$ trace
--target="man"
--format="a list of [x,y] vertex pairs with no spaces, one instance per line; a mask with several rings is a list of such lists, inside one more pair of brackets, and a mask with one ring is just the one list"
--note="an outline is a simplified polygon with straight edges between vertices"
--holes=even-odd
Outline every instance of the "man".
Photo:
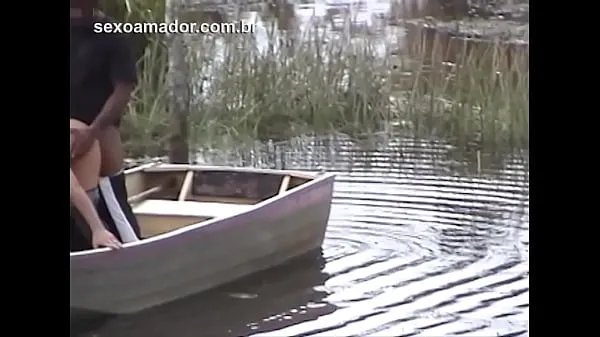
[[71,0],[70,81],[70,106],[71,118],[86,123],[86,127],[72,130],[73,142],[71,157],[75,159],[87,152],[94,140],[98,140],[100,144],[102,162],[100,184],[101,200],[98,211],[110,230],[123,242],[138,241],[140,236],[139,226],[128,202],[123,171],[123,163],[124,155],[119,130],[120,121],[136,83],[136,68],[129,44],[125,36],[113,33],[94,33],[93,28],[94,22],[111,22],[108,18],[96,14],[98,0]]

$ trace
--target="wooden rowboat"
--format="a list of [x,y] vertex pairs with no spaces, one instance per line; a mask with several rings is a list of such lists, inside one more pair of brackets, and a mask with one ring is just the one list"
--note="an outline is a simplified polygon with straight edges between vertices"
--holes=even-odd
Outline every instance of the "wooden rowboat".
[[[133,337],[167,336],[186,337],[211,336],[240,336],[259,335],[264,332],[281,329],[291,324],[296,324],[309,320],[314,320],[323,315],[330,314],[336,310],[336,306],[324,300],[328,293],[322,286],[329,276],[323,269],[325,262],[321,252],[317,250],[263,272],[244,277],[226,285],[130,315],[115,317],[111,315],[92,315],[84,317],[71,318],[70,331],[72,336],[90,336],[92,331],[98,336],[121,336],[125,335]],[[263,319],[283,312],[288,312],[285,319]],[[254,326],[248,322],[260,322],[260,326]],[[319,304],[303,308],[308,303]]]
[[334,174],[240,168],[163,164],[152,164],[127,170],[126,178],[129,200],[140,225],[143,239],[125,244],[123,249],[116,251],[101,249],[70,253],[71,272],[70,309],[119,314],[132,313],[191,295],[232,281],[241,277],[279,265],[286,261],[320,248],[323,241],[330,210],[334,178]]

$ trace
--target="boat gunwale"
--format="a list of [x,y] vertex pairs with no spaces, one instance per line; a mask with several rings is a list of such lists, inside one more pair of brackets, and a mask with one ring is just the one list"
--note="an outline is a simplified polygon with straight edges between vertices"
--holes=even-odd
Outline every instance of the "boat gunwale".
[[320,175],[320,172],[288,170],[267,169],[248,167],[211,166],[204,165],[186,164],[154,163],[141,166],[125,171],[126,174],[135,173],[141,171],[150,173],[157,172],[171,172],[186,171],[190,170],[198,172],[207,171],[216,171],[235,172],[246,173],[267,174],[281,176],[288,176],[313,180],[328,174],[334,175],[336,174],[326,172]]
[[[152,244],[156,242],[178,236],[190,231],[229,219],[245,215],[259,209],[267,206],[271,203],[289,196],[290,192],[294,193],[298,193],[312,186],[327,180],[335,178],[335,173],[326,172],[319,173],[266,169],[231,167],[223,166],[211,166],[179,164],[149,163],[151,164],[142,165],[125,171],[125,175],[141,172],[163,172],[210,171],[259,173],[286,176],[287,175],[299,178],[310,179],[310,180],[283,193],[275,195],[250,206],[247,210],[227,217],[218,217],[196,223],[141,240],[123,244],[123,249]],[[107,253],[117,253],[120,251],[115,251],[109,248],[100,248],[69,253],[71,258],[89,256]]]

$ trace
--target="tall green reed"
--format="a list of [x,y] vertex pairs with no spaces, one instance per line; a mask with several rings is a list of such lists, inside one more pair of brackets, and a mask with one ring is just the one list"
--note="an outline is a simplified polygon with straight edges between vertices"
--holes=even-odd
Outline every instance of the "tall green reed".
[[[255,35],[195,36],[189,44],[189,89],[194,95],[190,107],[191,146],[208,146],[221,143],[271,139],[279,140],[310,132],[325,133],[336,131],[354,134],[401,128],[420,136],[445,137],[464,144],[477,143],[481,146],[509,143],[521,147],[528,146],[528,49],[516,52],[499,42],[482,43],[473,48],[472,41],[457,40],[449,44],[446,37],[438,36],[428,41],[422,37],[411,42],[411,47],[403,55],[382,57],[377,54],[374,41],[367,38],[359,39],[343,33],[325,33],[322,28],[314,27],[300,35],[270,29],[266,39],[266,48],[260,49]],[[166,148],[168,116],[166,112],[164,79],[166,60],[160,37],[156,37],[148,44],[140,61],[140,82],[125,123],[125,129],[130,150],[139,154],[156,154]]]
[[403,112],[403,117],[411,121],[415,127],[416,131],[454,138],[463,143],[475,142],[481,145],[510,144],[519,147],[528,147],[529,98],[528,45],[506,43],[498,40],[494,41],[453,38],[444,33],[438,33],[432,36],[423,34],[413,42],[405,59],[410,58],[413,62],[402,71],[406,78],[401,90],[399,110]]
[[168,136],[169,117],[166,110],[167,96],[165,80],[167,61],[166,54],[162,51],[165,47],[160,39],[152,39],[146,48],[144,53],[138,62],[138,68],[142,70],[138,72],[138,85],[132,95],[133,97],[123,121],[123,139],[129,154],[135,157],[147,155],[154,156],[163,154]]

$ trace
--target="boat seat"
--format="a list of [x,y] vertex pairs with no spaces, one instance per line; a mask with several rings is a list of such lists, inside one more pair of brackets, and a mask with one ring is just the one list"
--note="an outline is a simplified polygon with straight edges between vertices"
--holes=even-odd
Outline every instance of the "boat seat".
[[153,199],[148,199],[134,206],[133,210],[136,215],[156,215],[177,216],[206,217],[213,218],[230,216],[238,214],[248,210],[254,207],[254,205],[221,203],[215,202],[180,201]]

